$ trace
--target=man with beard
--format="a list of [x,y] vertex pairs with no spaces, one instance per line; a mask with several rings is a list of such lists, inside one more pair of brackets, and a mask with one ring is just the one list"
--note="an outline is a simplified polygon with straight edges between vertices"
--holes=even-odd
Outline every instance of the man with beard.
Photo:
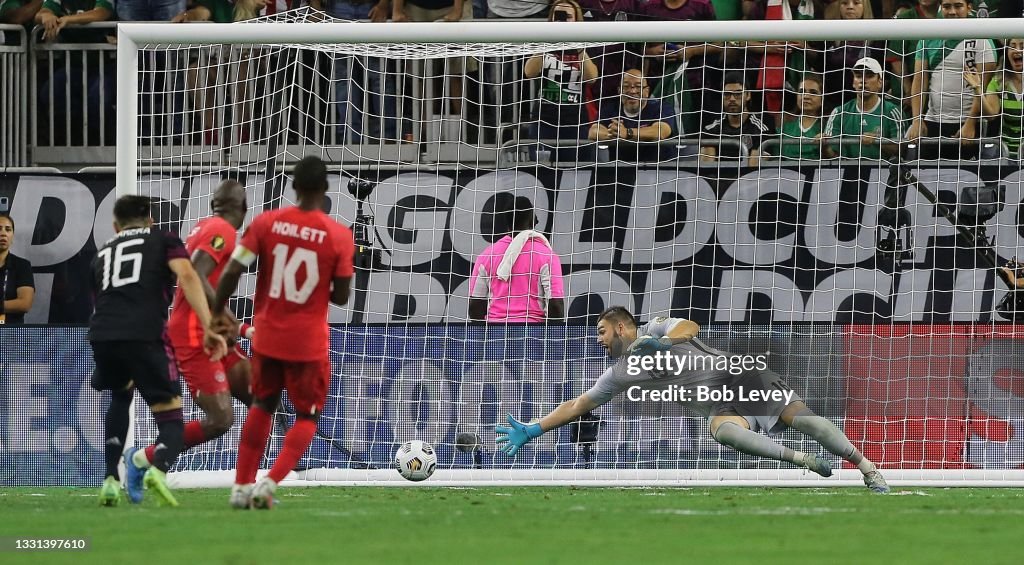
[[[746,454],[788,462],[826,477],[832,474],[831,463],[816,454],[799,452],[778,443],[770,437],[791,427],[813,438],[829,451],[854,465],[862,472],[865,485],[876,493],[887,493],[890,489],[873,463],[865,457],[833,423],[811,411],[778,374],[768,370],[763,355],[749,363],[751,356],[734,355],[709,347],[696,337],[700,328],[693,321],[670,318],[657,318],[639,327],[632,314],[621,306],[613,306],[598,316],[598,342],[617,362],[603,373],[591,389],[574,399],[566,401],[535,423],[523,423],[508,415],[509,426],[495,426],[496,442],[503,453],[513,457],[523,445],[545,433],[569,423],[625,392],[630,400],[666,400],[666,393],[675,401],[708,418],[712,437],[721,444]],[[723,400],[704,400],[698,395],[701,388],[722,392]],[[724,397],[729,390],[733,400]]]
[[[725,75],[722,94],[722,115],[704,127],[702,132],[701,147],[702,160],[709,161],[728,159],[735,161],[746,155],[746,163],[753,167],[758,166],[762,139],[773,131],[760,117],[746,111],[752,95],[746,88],[744,76],[740,73],[732,72]],[[741,153],[740,145],[745,150]]]
[[[615,141],[611,148],[613,159],[628,161],[658,161],[660,152],[657,143],[672,136],[672,109],[650,98],[650,86],[639,69],[628,69],[622,77],[619,107],[609,104],[603,106],[601,119],[590,127],[588,138],[593,141]],[[646,145],[640,145],[644,142],[654,142]]]

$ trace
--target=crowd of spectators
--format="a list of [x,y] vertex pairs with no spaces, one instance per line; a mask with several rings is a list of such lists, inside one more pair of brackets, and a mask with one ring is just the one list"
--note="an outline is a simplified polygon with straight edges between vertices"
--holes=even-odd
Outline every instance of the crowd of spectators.
[[[524,100],[516,136],[559,161],[593,159],[597,147],[610,147],[610,158],[646,161],[677,157],[672,140],[692,139],[704,161],[733,161],[754,165],[767,156],[786,159],[853,158],[890,158],[911,142],[919,147],[922,158],[971,158],[984,155],[978,138],[1001,138],[1001,156],[1019,158],[1022,123],[1022,39],[995,41],[989,39],[860,41],[854,38],[846,41],[817,42],[626,43],[579,50],[559,50],[520,59],[516,64],[524,81],[536,84],[534,99]],[[376,22],[429,21],[466,22],[474,19],[529,18],[584,25],[589,21],[668,20],[900,19],[1022,17],[1022,0],[903,0],[553,0],[301,0],[332,17]],[[39,26],[42,41],[83,41],[74,28],[81,24],[100,21],[232,22],[294,8],[298,0],[2,0],[0,22]],[[333,102],[329,120],[347,143],[398,143],[422,138],[400,123],[403,106],[409,104],[395,60],[339,56],[331,66]],[[466,84],[489,84],[495,91],[507,88],[493,70],[478,68],[472,57],[448,61],[438,87],[445,103],[429,107],[430,112],[468,118]],[[216,143],[210,79],[192,62],[187,88],[205,143]],[[112,110],[114,95],[112,72],[106,77],[67,90],[91,98],[100,90]],[[481,123],[508,120],[503,102],[475,100],[478,109],[472,118]],[[39,78],[52,84],[46,104],[65,104],[51,93],[64,90],[65,72]],[[89,103],[90,124],[101,110]]]

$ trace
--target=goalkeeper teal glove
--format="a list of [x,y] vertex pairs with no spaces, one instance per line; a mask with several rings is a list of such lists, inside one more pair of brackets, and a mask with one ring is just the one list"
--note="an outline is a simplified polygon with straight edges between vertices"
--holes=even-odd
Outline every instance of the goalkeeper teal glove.
[[499,450],[509,456],[514,456],[520,448],[531,440],[540,436],[544,433],[539,424],[540,423],[526,424],[518,421],[510,414],[506,416],[509,426],[495,425],[495,431],[497,436],[495,440]]
[[651,336],[644,336],[637,338],[629,348],[628,352],[632,355],[643,356],[652,355],[659,351],[670,351],[672,344],[672,339],[665,337],[658,339]]

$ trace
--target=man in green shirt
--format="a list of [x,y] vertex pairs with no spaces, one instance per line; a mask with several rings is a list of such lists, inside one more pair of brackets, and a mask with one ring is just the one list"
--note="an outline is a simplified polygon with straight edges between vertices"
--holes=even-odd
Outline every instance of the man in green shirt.
[[857,97],[832,111],[826,124],[825,136],[840,141],[859,138],[860,143],[833,143],[825,148],[826,155],[830,157],[838,155],[843,157],[880,160],[883,156],[890,157],[898,154],[898,144],[902,136],[902,113],[898,104],[893,103],[883,97],[883,68],[874,58],[864,57],[853,65],[853,88]]

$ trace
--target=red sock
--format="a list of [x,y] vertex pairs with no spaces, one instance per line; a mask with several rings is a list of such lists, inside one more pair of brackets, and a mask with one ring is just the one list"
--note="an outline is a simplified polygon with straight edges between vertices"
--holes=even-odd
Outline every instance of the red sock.
[[184,426],[184,446],[183,450],[188,449],[197,445],[204,443],[207,439],[203,431],[199,421],[189,421]]
[[312,420],[304,418],[296,418],[295,423],[287,433],[285,437],[283,446],[268,475],[272,480],[278,483],[286,477],[295,467],[298,461],[306,452],[316,431],[316,423]]
[[151,444],[144,449],[145,455],[148,462],[152,464],[154,456],[155,449],[155,445]]
[[255,482],[256,474],[271,431],[272,423],[272,415],[254,404],[249,410],[247,417],[242,429],[238,451],[235,484],[249,484]]

